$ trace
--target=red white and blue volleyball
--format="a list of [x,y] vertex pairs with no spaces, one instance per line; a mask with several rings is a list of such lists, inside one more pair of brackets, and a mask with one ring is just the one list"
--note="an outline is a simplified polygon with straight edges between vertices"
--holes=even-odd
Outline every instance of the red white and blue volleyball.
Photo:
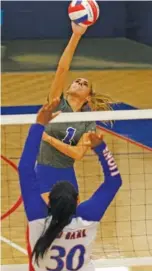
[[73,0],[70,4],[68,8],[68,13],[71,20],[72,21],[82,26],[89,26],[94,24],[97,20],[99,16],[100,10],[99,12],[99,7],[96,1],[94,0]]

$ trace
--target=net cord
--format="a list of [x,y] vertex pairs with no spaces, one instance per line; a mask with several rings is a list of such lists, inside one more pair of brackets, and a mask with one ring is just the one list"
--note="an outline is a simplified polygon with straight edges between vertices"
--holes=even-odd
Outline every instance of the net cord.
[[[80,122],[85,121],[83,122],[90,121],[107,121],[114,120],[112,121],[119,120],[137,120],[148,119],[152,119],[152,109],[143,109],[139,110],[134,109],[136,110],[125,110],[107,111],[101,112],[103,111],[83,112],[62,113],[61,114],[51,121],[51,123],[59,123]],[[23,114],[21,115],[1,115],[1,125],[11,125],[16,124],[14,125],[25,124],[31,124],[35,123],[37,114]]]

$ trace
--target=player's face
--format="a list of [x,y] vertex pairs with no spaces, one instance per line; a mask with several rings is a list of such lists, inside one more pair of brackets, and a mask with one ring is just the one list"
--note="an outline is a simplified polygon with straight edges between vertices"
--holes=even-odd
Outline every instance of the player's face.
[[88,80],[83,78],[79,78],[74,81],[73,82],[68,90],[68,94],[75,96],[80,98],[80,100],[86,102],[88,98],[90,95],[90,90],[91,86]]

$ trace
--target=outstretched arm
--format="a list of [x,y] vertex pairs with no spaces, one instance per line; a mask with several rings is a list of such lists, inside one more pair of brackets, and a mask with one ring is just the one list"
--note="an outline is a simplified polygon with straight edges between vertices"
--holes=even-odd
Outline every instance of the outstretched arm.
[[51,100],[53,99],[61,96],[65,82],[67,74],[71,64],[72,59],[78,44],[81,38],[81,37],[85,32],[87,28],[85,28],[75,24],[72,21],[72,27],[73,33],[69,42],[62,55],[58,64],[58,65],[54,80],[51,86],[51,89],[49,95],[49,102],[53,101]]
[[96,129],[96,123],[94,122],[88,122],[90,123],[86,124],[85,131],[83,135],[81,137],[77,145],[76,146],[72,146],[61,141],[51,136],[49,136],[45,131],[43,134],[43,140],[51,145],[59,151],[64,154],[70,157],[75,160],[81,160],[87,151],[87,150],[91,147],[84,143],[88,142],[89,138],[89,132],[91,131],[95,131]]
[[38,154],[40,144],[42,135],[45,127],[39,124],[33,124],[30,129],[27,137],[21,157],[18,168],[20,184],[23,201],[26,214],[29,221],[40,218],[44,218],[42,216],[46,214],[41,211],[43,209],[44,205],[43,201],[40,196],[39,185],[38,185],[34,169],[35,165],[36,158]]
[[107,146],[103,141],[99,146],[94,149],[94,150],[98,156],[103,169],[104,177],[104,181],[97,190],[92,196],[89,200],[85,201],[78,206],[77,211],[77,216],[79,216],[86,220],[91,221],[100,221],[106,210],[114,198],[116,194],[121,186],[122,182],[120,174],[114,159]]
[[43,140],[51,145],[64,154],[76,160],[78,160],[82,159],[84,155],[88,149],[89,147],[83,144],[88,140],[88,134],[86,133],[83,135],[76,146],[72,146],[61,141],[53,137],[48,135],[48,134],[44,132],[43,135]]
[[41,108],[37,116],[37,123],[33,124],[30,128],[24,147],[19,164],[18,168],[20,184],[23,201],[26,214],[29,221],[33,221],[32,220],[46,217],[47,213],[47,207],[42,199],[40,195],[39,185],[36,178],[35,169],[34,171],[36,159],[38,154],[41,140],[44,129],[44,125],[45,125],[54,117],[59,113],[51,114],[52,110],[56,107],[59,101],[55,100],[50,106],[46,105]]

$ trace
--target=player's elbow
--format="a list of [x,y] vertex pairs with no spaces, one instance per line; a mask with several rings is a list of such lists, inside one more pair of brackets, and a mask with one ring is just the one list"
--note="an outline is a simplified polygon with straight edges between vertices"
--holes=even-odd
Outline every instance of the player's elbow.
[[122,179],[120,179],[119,186],[119,190],[121,188],[122,184]]
[[28,164],[24,163],[26,162],[21,160],[23,159],[21,159],[18,165],[18,171],[19,173],[26,172],[28,169]]
[[18,172],[20,172],[24,169],[24,165],[20,159],[20,161],[18,165]]
[[79,147],[75,146],[73,146],[71,150],[69,151],[71,152],[68,151],[67,155],[74,159],[75,160],[81,160],[82,159],[84,155],[84,151]]
[[78,152],[78,153],[75,154],[75,160],[81,160],[83,158],[84,154]]
[[24,179],[24,177],[26,170],[26,169],[24,165],[25,164],[19,163],[18,168],[18,172],[20,183],[21,187]]
[[18,172],[19,174],[23,172],[25,172],[26,168],[24,164],[21,162],[20,162],[18,166]]
[[117,191],[118,192],[122,185],[122,180],[120,175],[118,176],[117,177],[117,178],[111,180],[110,187],[108,189],[110,188],[110,192],[112,192],[112,195],[116,195]]
[[122,185],[122,179],[121,174],[118,179],[118,184],[120,188]]
[[117,178],[116,190],[118,191],[122,185],[122,179],[120,175],[118,179]]

